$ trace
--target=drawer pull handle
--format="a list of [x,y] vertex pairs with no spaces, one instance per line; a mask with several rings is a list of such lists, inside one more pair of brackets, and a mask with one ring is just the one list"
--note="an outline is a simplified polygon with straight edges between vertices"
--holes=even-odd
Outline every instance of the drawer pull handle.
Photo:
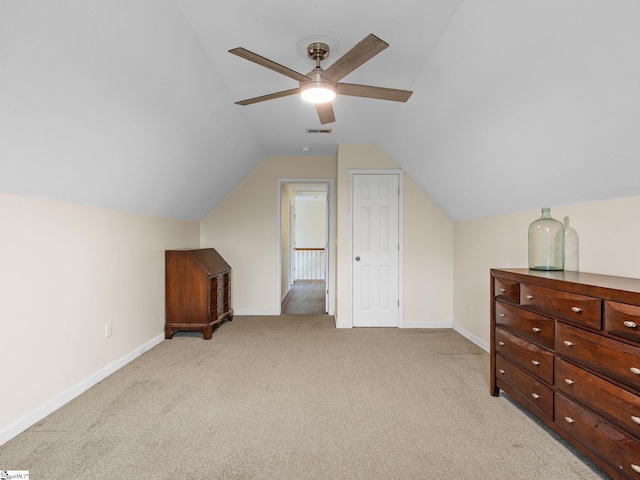
[[504,346],[505,344],[505,342],[501,341],[498,342],[500,346]]
[[640,424],[640,417],[636,416],[631,416],[632,421],[638,424]]
[[506,317],[506,314],[502,313],[500,313],[499,316],[502,317]]
[[534,392],[530,395],[535,399],[539,399],[540,397],[541,396]]
[[507,290],[504,288],[500,288],[500,292],[505,293]]
[[540,362],[535,360],[532,360],[531,363],[535,366],[539,366],[540,364]]
[[631,464],[631,467],[635,472],[640,473],[640,466],[635,464]]
[[625,326],[629,328],[636,328],[637,326],[637,324],[635,322],[631,321],[625,321],[623,322],[624,326]]
[[530,300],[534,299],[534,296],[529,294],[525,296],[527,297],[526,298]]
[[568,347],[572,347],[574,344],[571,342],[567,340],[566,339],[563,343]]
[[575,420],[570,417],[566,416],[564,417],[566,422],[571,424],[576,422],[575,421]]
[[498,370],[500,374],[504,374],[505,372],[505,370],[504,369],[500,369]]
[[630,370],[633,373],[637,375],[640,375],[640,368],[635,367],[631,367]]
[[570,309],[575,313],[581,313],[582,311],[583,310],[578,307],[574,306]]
[[566,380],[564,380],[566,384],[571,385],[575,383],[572,379],[566,378],[564,379]]
[[542,330],[541,329],[537,327],[533,327],[532,330],[533,332],[538,333]]

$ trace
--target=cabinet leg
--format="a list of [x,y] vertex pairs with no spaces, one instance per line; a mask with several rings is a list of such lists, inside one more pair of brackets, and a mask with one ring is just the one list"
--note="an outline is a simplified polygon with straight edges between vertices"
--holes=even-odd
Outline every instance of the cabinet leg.
[[173,336],[175,332],[175,330],[170,328],[165,328],[165,339],[172,339]]
[[213,329],[210,325],[209,327],[206,327],[202,328],[202,332],[203,334],[204,340],[208,340],[212,339],[212,333]]

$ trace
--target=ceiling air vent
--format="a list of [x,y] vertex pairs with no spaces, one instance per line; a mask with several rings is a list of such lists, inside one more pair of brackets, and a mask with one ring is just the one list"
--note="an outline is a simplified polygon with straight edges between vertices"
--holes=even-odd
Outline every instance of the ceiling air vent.
[[332,133],[332,129],[315,129],[307,128],[306,131],[306,133],[321,133],[330,134]]

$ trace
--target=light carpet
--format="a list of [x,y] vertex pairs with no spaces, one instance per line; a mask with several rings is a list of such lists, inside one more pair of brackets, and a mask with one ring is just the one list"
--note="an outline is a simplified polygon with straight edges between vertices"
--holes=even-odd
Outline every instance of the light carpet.
[[489,395],[489,354],[451,330],[397,329],[335,329],[333,317],[326,315],[283,315],[262,317],[239,316],[219,327],[210,342],[193,335],[177,335],[171,340],[164,341],[4,445],[0,447],[0,469],[30,470],[31,479],[368,479],[522,479],[581,480],[607,478],[546,427],[503,396],[496,398]]

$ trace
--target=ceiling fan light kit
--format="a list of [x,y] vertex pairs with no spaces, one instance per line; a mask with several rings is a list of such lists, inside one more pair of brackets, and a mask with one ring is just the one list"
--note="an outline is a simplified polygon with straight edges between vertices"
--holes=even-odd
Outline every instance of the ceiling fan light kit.
[[243,106],[286,96],[297,94],[305,101],[316,104],[316,108],[321,124],[335,122],[335,117],[331,103],[337,94],[395,101],[406,102],[411,95],[411,91],[363,85],[345,84],[338,83],[341,79],[389,46],[388,44],[371,33],[325,70],[322,69],[320,63],[329,56],[329,48],[327,44],[319,42],[311,43],[307,49],[308,56],[316,62],[316,67],[308,74],[304,75],[247,50],[243,48],[234,48],[229,52],[289,77],[299,82],[299,88],[270,94],[241,101],[235,103]]
[[320,77],[320,73],[314,73],[307,76],[316,76],[317,78],[309,82],[303,83],[300,84],[300,92],[299,94],[302,99],[310,103],[319,104],[330,102],[336,98],[336,87],[329,82],[325,81]]

